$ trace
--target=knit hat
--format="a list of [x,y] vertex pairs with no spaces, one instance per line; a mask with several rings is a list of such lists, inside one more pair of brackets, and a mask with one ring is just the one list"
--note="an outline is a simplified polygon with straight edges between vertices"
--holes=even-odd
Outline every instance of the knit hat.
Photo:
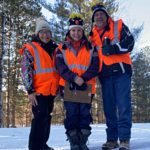
[[107,18],[109,16],[107,11],[105,7],[105,6],[98,4],[94,5],[91,9],[93,12],[92,18],[92,22],[94,22],[94,16],[97,11],[102,11],[106,14]]
[[79,27],[79,28],[83,29],[83,22],[82,15],[78,13],[72,13],[69,17],[69,30],[70,30],[75,27]]
[[47,22],[45,18],[41,17],[39,17],[38,19],[37,17],[36,24],[35,34],[38,34],[39,31],[45,29],[49,30],[50,31],[51,31],[49,23]]

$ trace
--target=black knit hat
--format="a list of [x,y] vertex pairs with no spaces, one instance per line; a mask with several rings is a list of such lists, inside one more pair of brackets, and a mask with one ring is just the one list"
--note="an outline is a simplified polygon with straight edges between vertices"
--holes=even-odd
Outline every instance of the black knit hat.
[[92,22],[94,22],[94,16],[97,11],[102,11],[106,14],[107,18],[109,17],[108,13],[105,7],[105,6],[98,4],[94,5],[91,9],[93,11],[92,18]]
[[70,30],[74,27],[81,27],[79,28],[83,29],[83,20],[81,14],[76,13],[72,13],[69,18],[69,30]]

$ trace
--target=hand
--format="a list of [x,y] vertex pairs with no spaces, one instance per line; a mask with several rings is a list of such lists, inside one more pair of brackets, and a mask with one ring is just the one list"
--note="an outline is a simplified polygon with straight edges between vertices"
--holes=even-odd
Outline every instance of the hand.
[[30,103],[31,101],[32,106],[37,106],[38,104],[36,98],[36,93],[31,93],[33,94],[29,94],[28,96]]
[[102,51],[103,55],[109,56],[110,55],[115,54],[115,49],[116,49],[115,45],[106,45],[102,47]]
[[82,78],[78,76],[77,76],[74,81],[77,85],[81,86],[84,82],[83,78]]

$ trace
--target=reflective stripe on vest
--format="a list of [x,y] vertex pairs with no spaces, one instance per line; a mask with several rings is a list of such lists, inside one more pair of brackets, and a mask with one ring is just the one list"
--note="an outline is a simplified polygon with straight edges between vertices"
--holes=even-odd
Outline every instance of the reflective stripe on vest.
[[111,44],[115,44],[119,42],[118,36],[119,38],[118,27],[118,21],[115,21],[114,24],[114,38],[111,42]]
[[[85,70],[86,71],[87,70],[89,66],[86,66],[79,64],[70,64],[70,66],[67,62],[66,54],[66,50],[62,49],[62,53],[64,58],[65,63],[68,67],[70,70],[76,68],[81,70]],[[93,51],[94,51],[94,48],[90,49],[90,56],[89,65],[91,64]]]
[[47,73],[56,72],[56,71],[55,67],[51,68],[43,68],[45,69],[41,68],[40,61],[40,59],[39,54],[37,48],[33,43],[29,43],[32,47],[34,51],[35,59],[36,57],[35,62],[37,67],[36,71],[35,69],[33,73],[36,74],[43,73]]

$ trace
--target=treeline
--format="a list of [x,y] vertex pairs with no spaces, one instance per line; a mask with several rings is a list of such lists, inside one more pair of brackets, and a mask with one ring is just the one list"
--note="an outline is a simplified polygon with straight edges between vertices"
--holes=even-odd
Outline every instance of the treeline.
[[[3,127],[28,126],[30,125],[31,117],[32,117],[30,105],[27,95],[22,84],[20,64],[20,60],[19,49],[23,44],[29,40],[30,35],[34,33],[35,27],[34,27],[36,18],[42,15],[41,10],[43,6],[45,8],[54,14],[49,21],[53,32],[53,36],[54,40],[58,42],[62,41],[66,33],[67,27],[67,22],[69,14],[73,11],[81,13],[85,21],[85,25],[87,36],[91,28],[91,13],[90,8],[94,3],[101,2],[106,5],[109,11],[109,14],[113,16],[113,15],[118,9],[118,3],[114,0],[92,0],[94,1],[86,0],[56,0],[54,4],[50,4],[43,0],[1,0],[0,3],[0,27],[1,31],[0,38],[0,86],[0,98],[0,126]],[[136,54],[132,54],[133,62],[132,95],[133,117],[134,122],[150,122],[150,47],[148,46],[140,50],[140,52]],[[100,90],[97,90],[97,93],[92,103],[93,123],[100,123],[105,122],[103,111],[103,107]],[[55,105],[53,113],[53,120],[52,120],[54,124],[62,124],[64,119],[64,113],[65,115],[63,104],[58,95],[55,101]],[[136,40],[142,28],[139,26],[132,30]],[[97,81],[97,89],[101,88],[99,83]],[[132,51],[135,53],[136,50]]]

